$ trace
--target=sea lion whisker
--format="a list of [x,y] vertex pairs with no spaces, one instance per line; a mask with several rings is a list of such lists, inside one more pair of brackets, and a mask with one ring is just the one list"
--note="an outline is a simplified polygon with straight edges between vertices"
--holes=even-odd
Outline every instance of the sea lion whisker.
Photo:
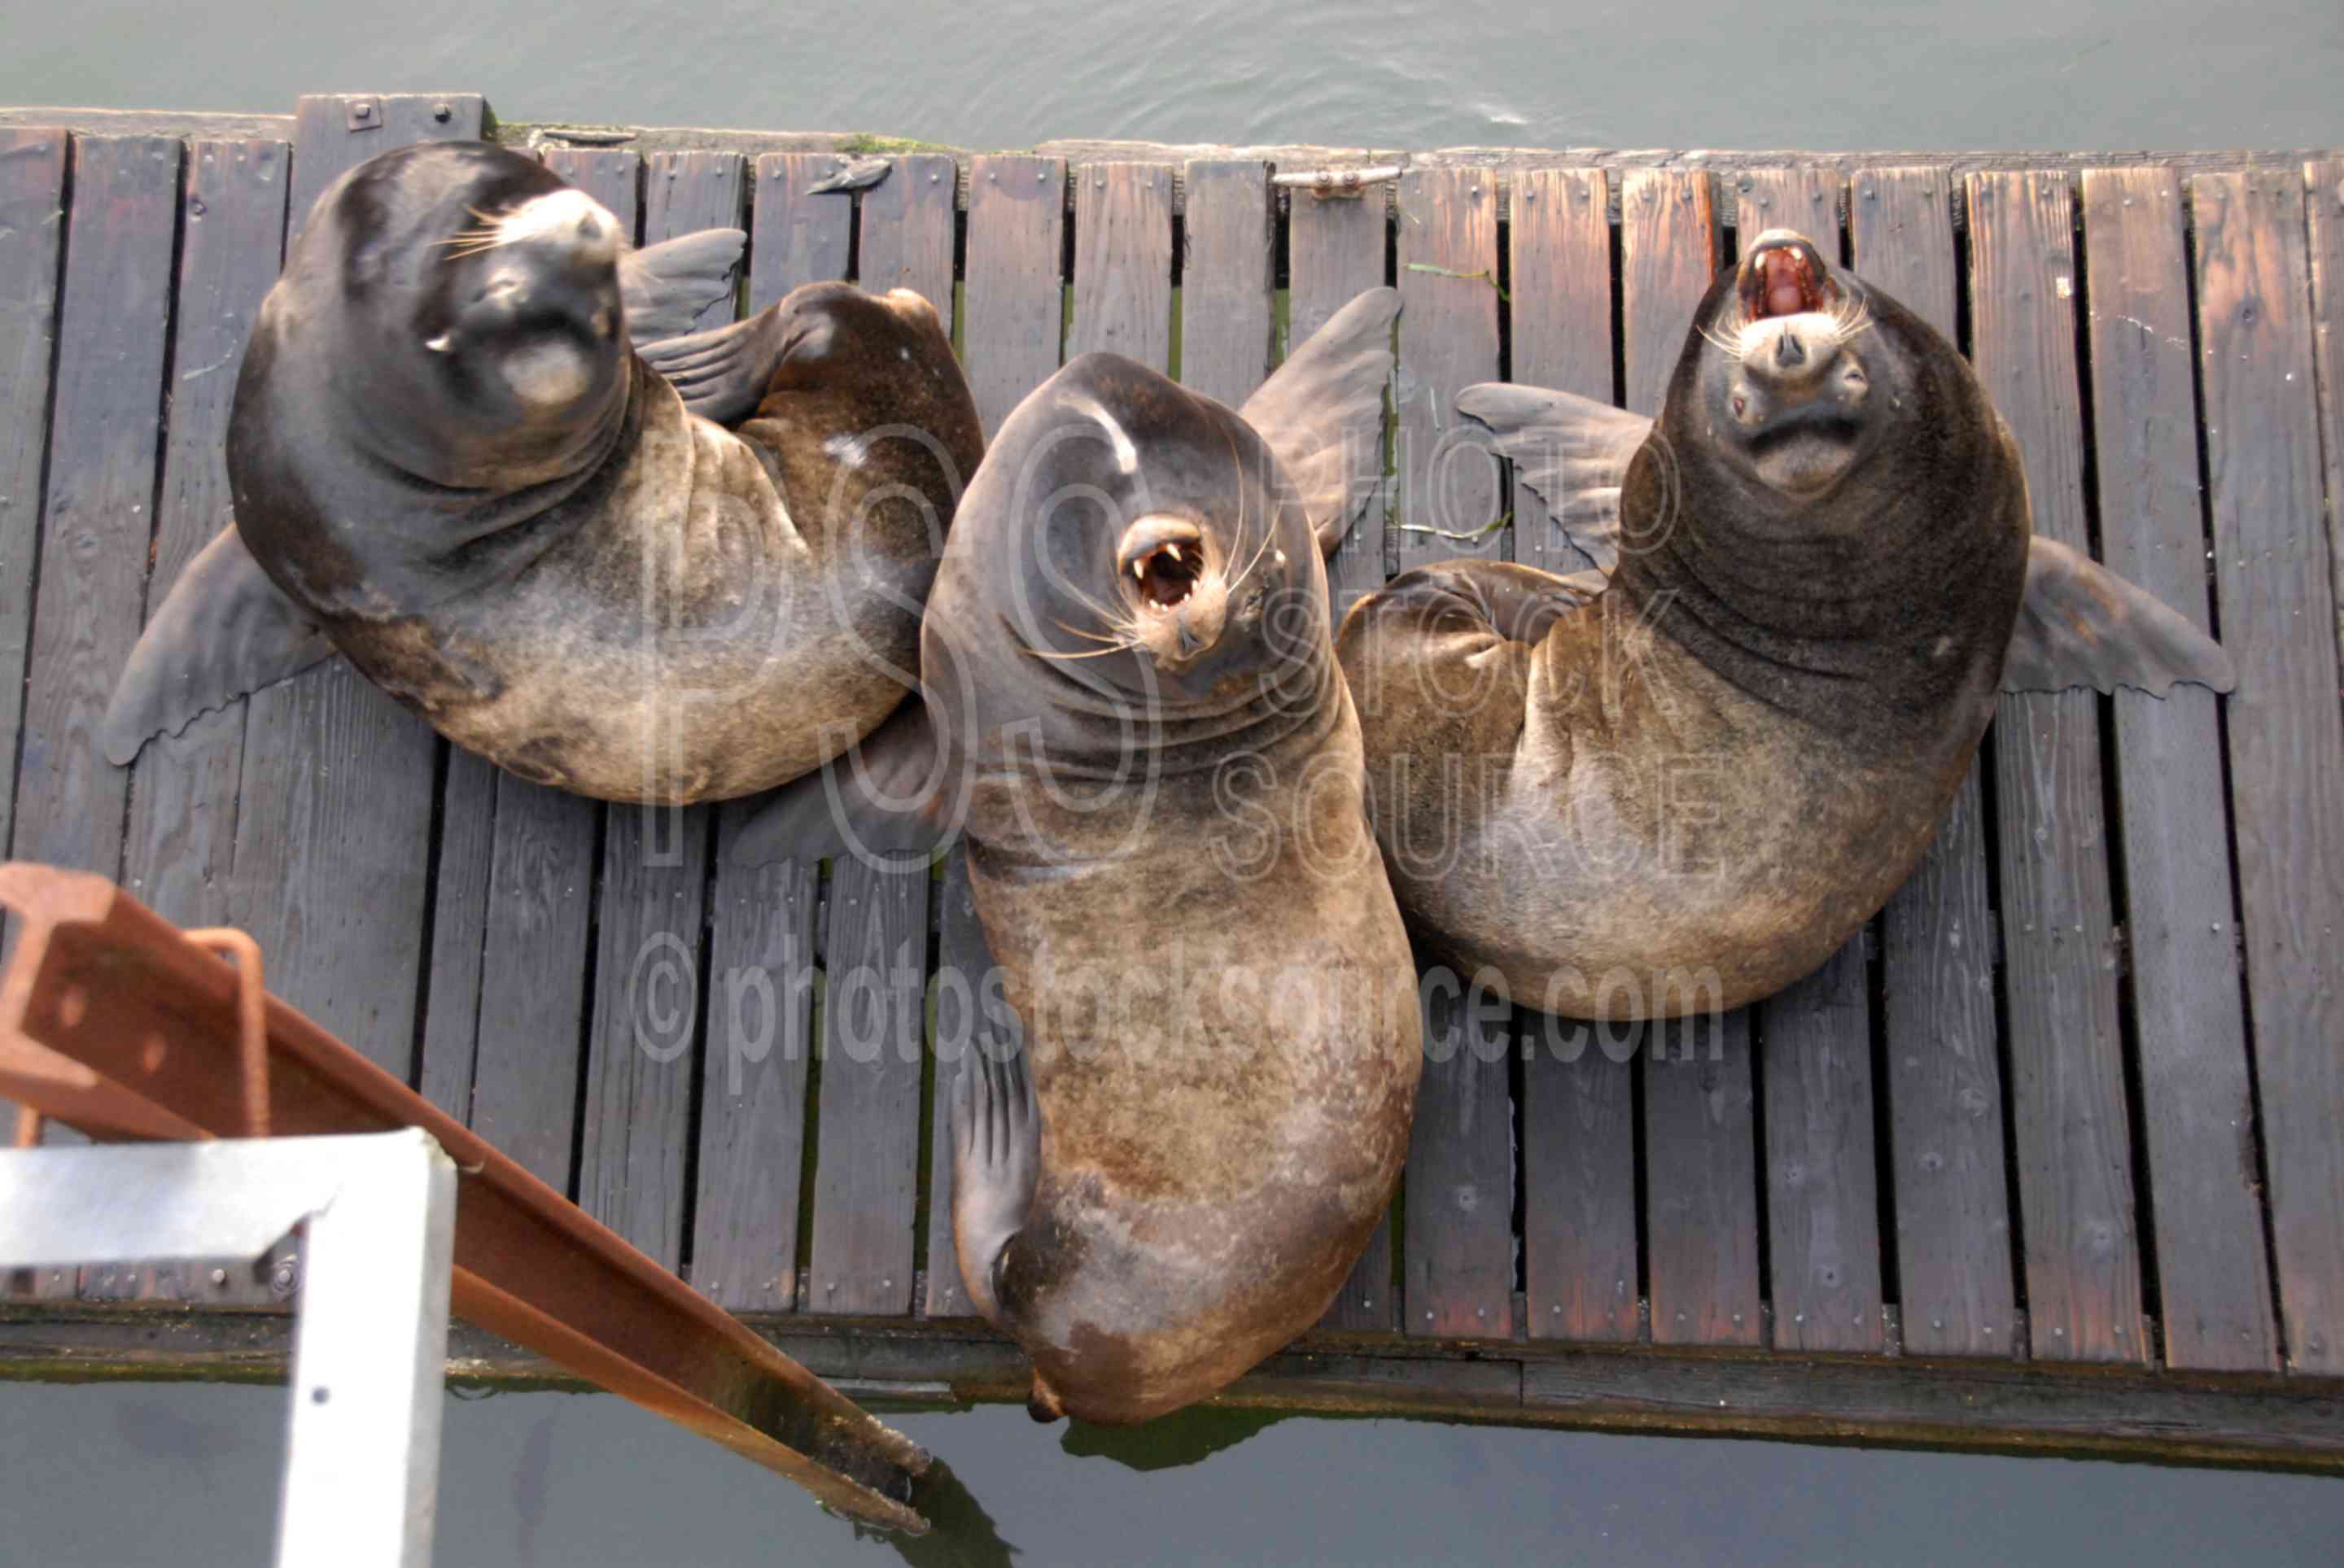
[[1086,659],[1130,651],[1140,645],[1135,641],[1125,641],[1095,649],[1074,651],[1055,651],[1028,647],[1026,651],[1038,658],[1056,660]]
[[1053,624],[1069,634],[1101,643],[1122,643],[1128,646],[1128,636],[1109,636],[1078,628],[1054,618]]

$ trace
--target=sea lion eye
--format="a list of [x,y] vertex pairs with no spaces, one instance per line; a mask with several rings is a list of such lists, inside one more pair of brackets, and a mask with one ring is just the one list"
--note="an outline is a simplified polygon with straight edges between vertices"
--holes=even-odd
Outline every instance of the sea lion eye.
[[1743,415],[1746,409],[1746,398],[1740,395],[1734,395],[1732,399],[1731,407],[1734,415],[1739,416]]

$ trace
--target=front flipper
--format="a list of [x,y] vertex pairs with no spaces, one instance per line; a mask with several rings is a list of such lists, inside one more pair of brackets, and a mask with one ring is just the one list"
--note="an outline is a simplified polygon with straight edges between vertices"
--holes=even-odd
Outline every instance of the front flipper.
[[2086,686],[2110,694],[2121,684],[2163,698],[2177,682],[2195,682],[2225,693],[2236,688],[2236,672],[2226,651],[2180,613],[2066,545],[2037,536],[2030,546],[2025,595],[2004,668],[2003,690],[2056,690]]
[[955,1084],[951,1111],[954,1149],[952,1219],[961,1275],[971,1302],[987,1320],[1005,1331],[996,1285],[1001,1261],[1008,1244],[1025,1224],[1032,1206],[1039,1168],[1040,1114],[1022,1050],[1004,1050],[989,1043],[975,1043],[965,1057]]
[[1631,460],[1652,431],[1652,419],[1571,394],[1503,383],[1488,383],[1467,387],[1457,397],[1456,408],[1490,429],[1497,452],[1513,464],[1518,479],[1538,496],[1574,547],[1597,568],[1609,575],[1617,563],[1621,526],[1621,489]]
[[849,853],[884,869],[902,869],[928,858],[959,826],[961,791],[943,775],[941,750],[924,700],[912,694],[873,732],[822,767],[773,790],[753,814],[731,852],[736,864],[753,867],[790,859],[803,860]]
[[[1298,347],[1238,411],[1276,453],[1287,480],[1295,487],[1324,554],[1332,554],[1380,483],[1384,397],[1396,364],[1391,332],[1402,302],[1398,290],[1385,286],[1359,295]],[[1353,482],[1361,470],[1374,482]]]
[[129,766],[147,739],[158,734],[177,734],[199,716],[290,676],[334,654],[334,645],[266,574],[231,524],[191,561],[136,645],[99,725],[99,739],[110,763]]
[[737,228],[702,230],[624,254],[619,263],[621,295],[630,337],[638,354],[652,345],[697,331],[702,316],[732,300],[747,236]]

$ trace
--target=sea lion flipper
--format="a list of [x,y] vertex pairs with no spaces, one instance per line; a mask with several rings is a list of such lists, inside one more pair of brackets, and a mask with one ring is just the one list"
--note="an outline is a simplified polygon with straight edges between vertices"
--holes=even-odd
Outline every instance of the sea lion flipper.
[[915,696],[907,698],[879,727],[826,764],[772,791],[750,818],[731,851],[735,863],[750,868],[790,859],[807,859],[850,854],[887,868],[912,857],[924,861],[958,829],[958,815],[942,781],[936,737],[924,702]]
[[2037,536],[2030,545],[2025,596],[2004,667],[2004,690],[2056,690],[2086,686],[2110,694],[2121,684],[2162,697],[2177,682],[2196,682],[2223,693],[2236,689],[2236,672],[2227,651],[2178,612],[2066,545]]
[[996,1280],[1000,1261],[1031,1210],[1040,1162],[1040,1115],[1023,1051],[980,1041],[971,1044],[955,1084],[951,1114],[954,1141],[953,1225],[963,1280],[971,1300],[985,1318],[1002,1327]]
[[149,738],[177,733],[201,715],[298,672],[335,653],[334,645],[268,577],[231,524],[191,561],[136,643],[100,722],[99,738],[109,762],[127,767]]
[[695,232],[625,254],[618,262],[621,294],[630,337],[639,354],[648,347],[695,332],[703,311],[732,297],[735,278],[748,236],[738,228],[717,228]]
[[1349,302],[1296,349],[1238,411],[1274,451],[1287,479],[1295,488],[1324,553],[1331,555],[1380,484],[1385,392],[1396,365],[1391,333],[1402,302],[1398,289],[1386,286],[1367,290]]
[[1467,387],[1456,398],[1457,410],[1486,426],[1493,435],[1495,450],[1512,463],[1518,479],[1538,496],[1575,548],[1595,567],[1609,574],[1617,560],[1622,486],[1630,462],[1654,427],[1652,419],[1569,393],[1503,383],[1487,383]]
[[784,348],[778,305],[756,316],[713,329],[672,338],[637,352],[648,366],[675,387],[689,412],[729,427],[748,418],[763,399]]

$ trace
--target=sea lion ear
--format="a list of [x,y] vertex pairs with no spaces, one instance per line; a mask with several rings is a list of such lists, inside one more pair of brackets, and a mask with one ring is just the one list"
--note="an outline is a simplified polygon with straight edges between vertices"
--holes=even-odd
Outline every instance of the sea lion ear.
[[924,700],[912,694],[876,729],[822,767],[771,791],[755,809],[729,852],[735,864],[752,868],[786,859],[803,860],[851,854],[885,870],[925,863],[935,849],[955,836],[960,825],[961,798],[944,775],[937,737]]
[[1652,433],[1654,420],[1572,394],[1500,382],[1468,387],[1457,397],[1457,409],[1490,428],[1495,450],[1513,465],[1517,478],[1543,502],[1555,524],[1590,563],[1608,576],[1615,568],[1619,552],[1622,487],[1632,459]]
[[[1324,553],[1332,554],[1381,483],[1385,394],[1396,366],[1391,330],[1401,306],[1399,291],[1385,286],[1357,296],[1293,352],[1238,412],[1268,444],[1300,502]],[[1363,470],[1369,482],[1354,482]]]
[[99,725],[99,739],[109,762],[127,767],[147,739],[158,734],[177,734],[202,714],[289,677],[337,651],[320,630],[268,577],[231,524],[188,565],[136,644]]
[[651,345],[698,331],[702,315],[732,299],[747,235],[736,228],[718,228],[696,232],[621,255],[619,264],[620,289],[630,336],[638,353]]
[[2109,694],[2121,684],[2163,698],[2177,682],[2191,681],[2225,693],[2236,689],[2236,673],[2227,652],[2180,613],[2065,545],[2037,536],[2030,545],[2025,596],[2004,667],[2003,689],[2007,691],[2042,691],[2088,686]]

